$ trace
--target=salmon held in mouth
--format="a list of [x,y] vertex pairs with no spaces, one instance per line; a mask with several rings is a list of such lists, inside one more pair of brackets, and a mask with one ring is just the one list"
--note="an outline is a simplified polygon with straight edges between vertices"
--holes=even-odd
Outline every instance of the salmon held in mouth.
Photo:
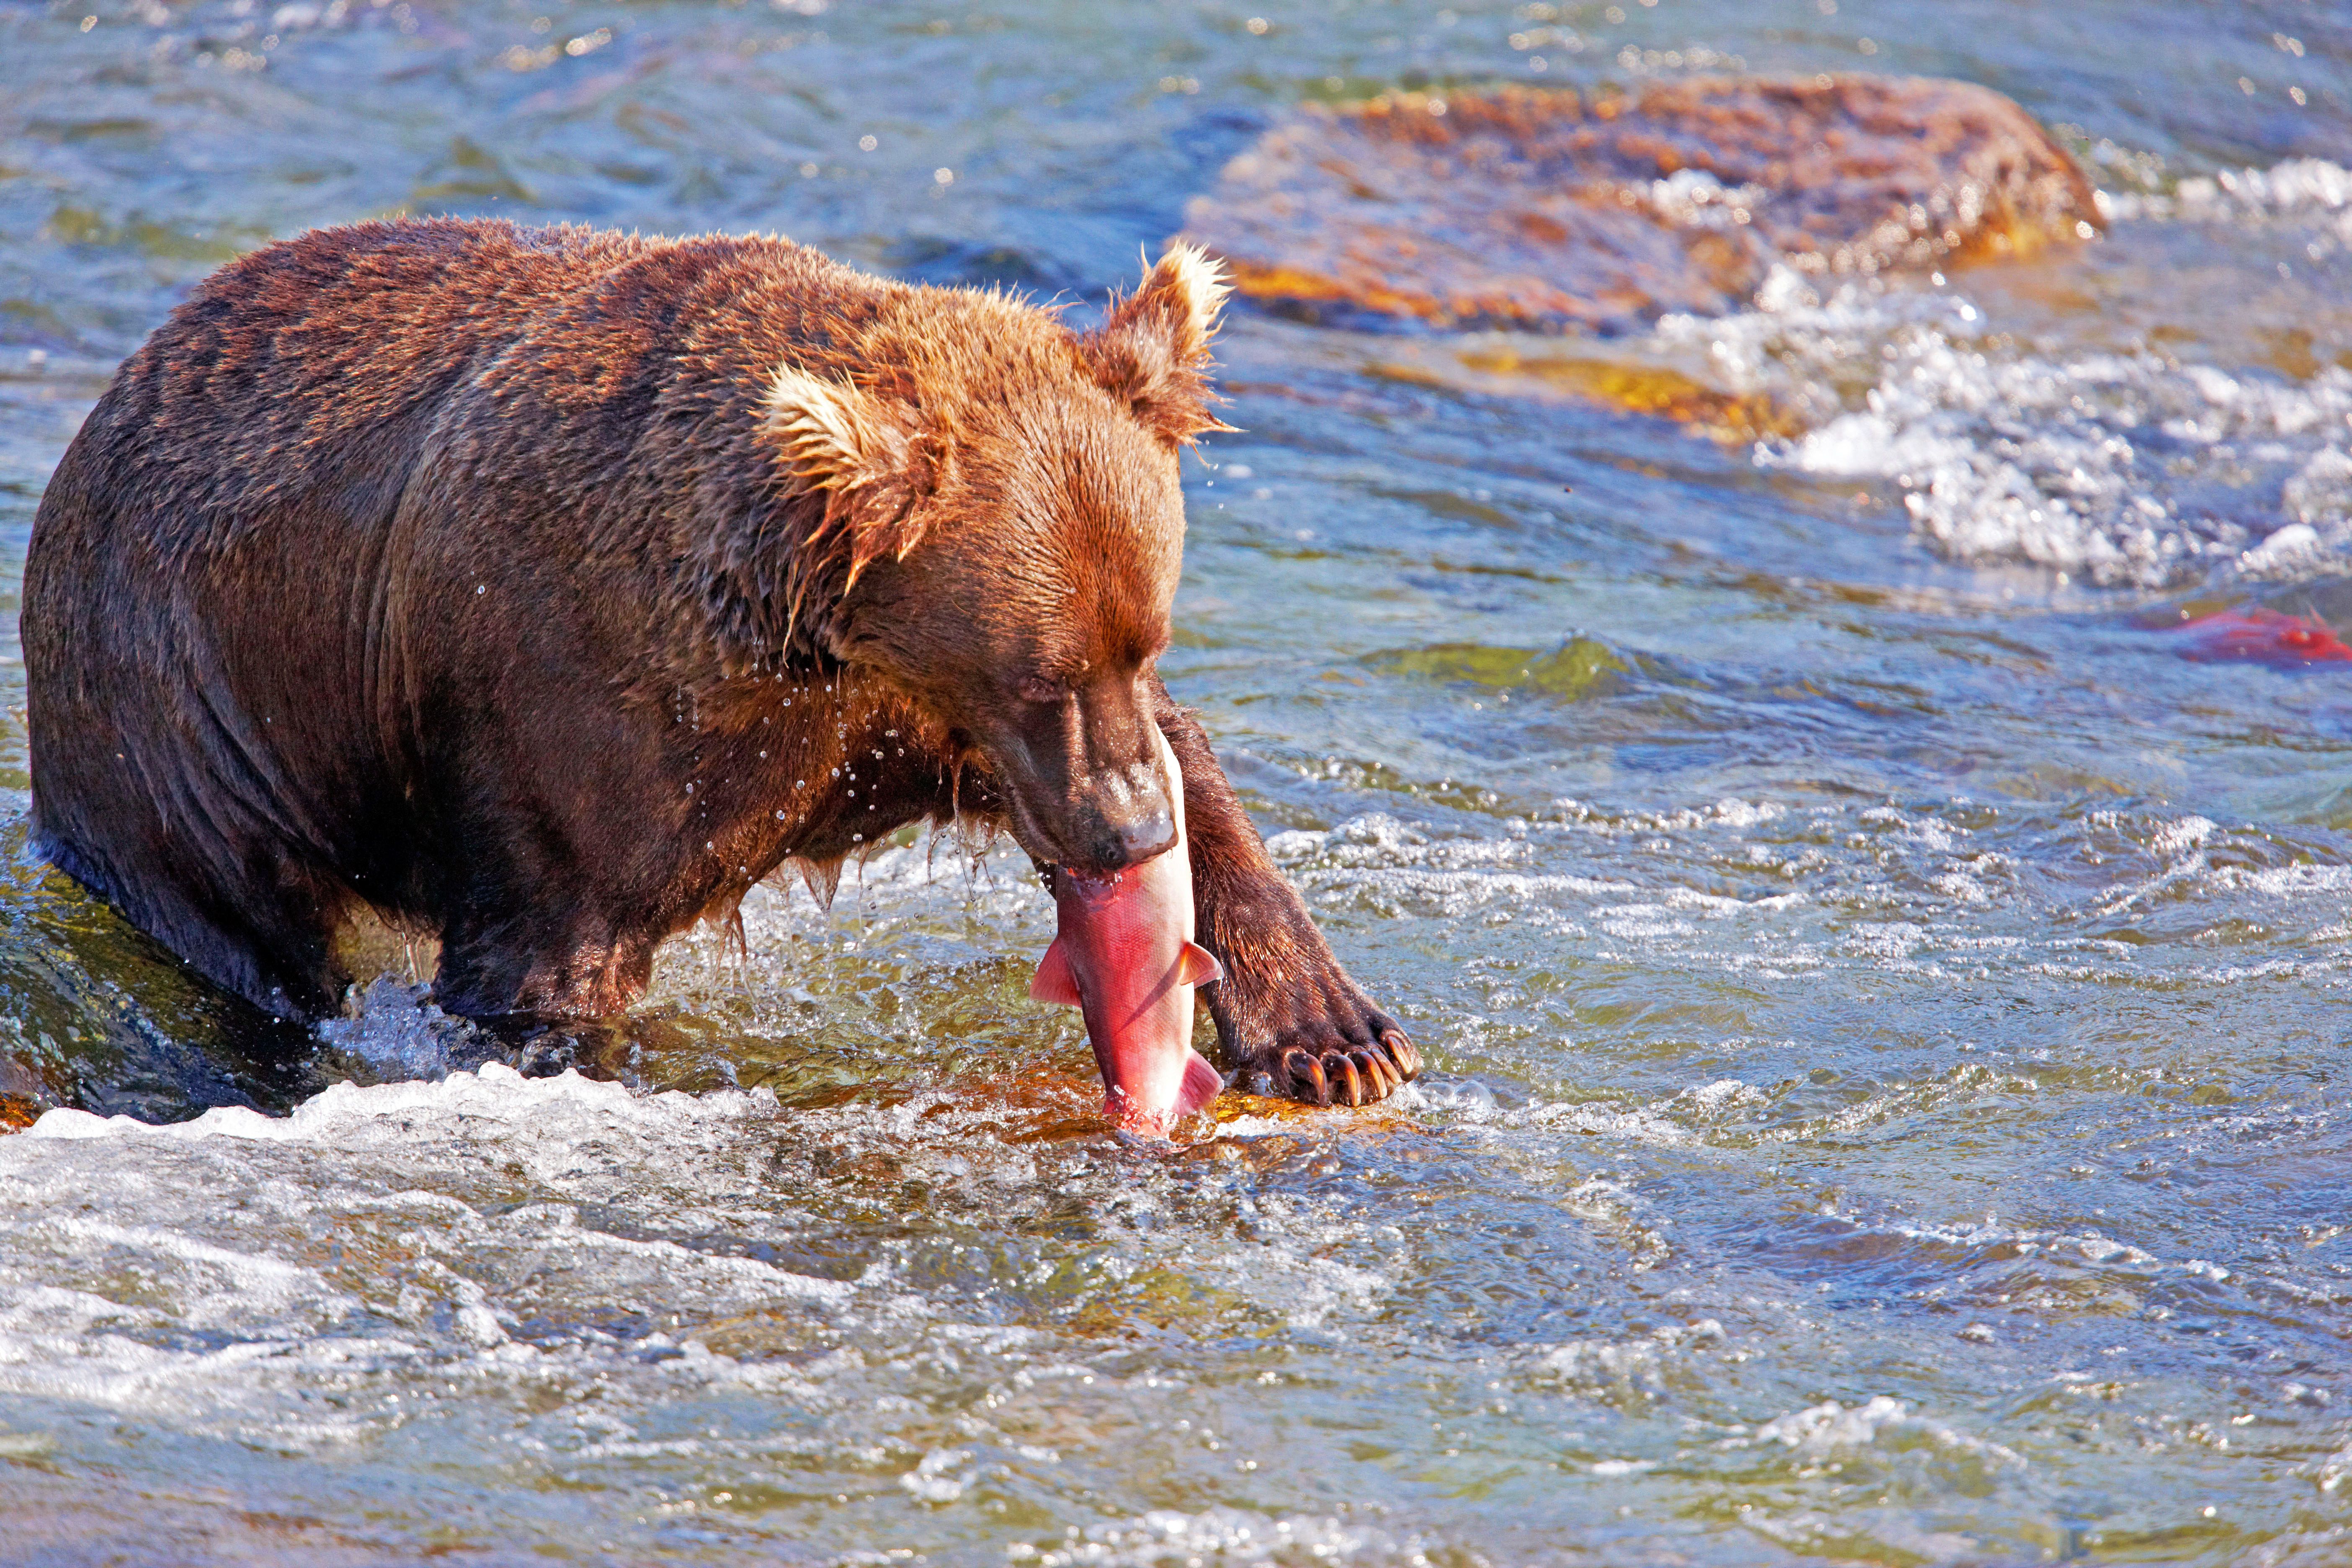
[[1175,1122],[1209,1103],[1223,1088],[1219,1075],[1192,1047],[1196,986],[1223,978],[1219,962],[1197,942],[1188,843],[1184,833],[1182,770],[1164,739],[1155,736],[1174,807],[1175,837],[1169,847],[1151,858],[1105,876],[1089,876],[1063,866],[1051,868],[1048,879],[1057,902],[1057,931],[1031,984],[1034,999],[1079,1007],[1106,1088],[1105,1114],[1118,1128],[1147,1136],[1165,1137]]

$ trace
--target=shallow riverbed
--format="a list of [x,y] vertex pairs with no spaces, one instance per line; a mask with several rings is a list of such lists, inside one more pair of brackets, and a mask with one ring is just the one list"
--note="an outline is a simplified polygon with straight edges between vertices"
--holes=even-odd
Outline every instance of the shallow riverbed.
[[[2323,4],[1697,3],[1500,6],[480,3],[71,3],[0,10],[0,585],[9,605],[41,486],[112,367],[207,268],[272,235],[406,208],[685,230],[769,227],[896,274],[1101,300],[1248,141],[1297,101],[1500,79],[1585,84],[1697,68],[1953,74],[2012,94],[2085,156],[2113,223],[2079,255],[1834,291],[1778,278],[1748,312],[1603,342],[1351,332],[1238,312],[1220,342],[1234,426],[1188,468],[1192,534],[1169,673],[1352,969],[1407,1020],[1432,1069],[1385,1108],[1320,1113],[1234,1098],[1173,1149],[1109,1136],[1076,1019],[1024,998],[1053,917],[1018,855],[942,841],[889,848],[822,912],[797,885],[756,892],[740,957],[712,933],[677,942],[595,1081],[520,1077],[398,977],[276,1056],[224,1034],[218,1005],[23,847],[22,668],[0,636],[0,1108],[39,1125],[0,1144],[0,1556],[41,1563],[457,1562],[1108,1563],[2339,1563],[2352,1560],[2352,668],[2204,660],[2185,617],[2257,605],[2352,627],[2352,26]],[[1760,443],[1609,407],[1595,367],[1674,374],[1780,414]]]

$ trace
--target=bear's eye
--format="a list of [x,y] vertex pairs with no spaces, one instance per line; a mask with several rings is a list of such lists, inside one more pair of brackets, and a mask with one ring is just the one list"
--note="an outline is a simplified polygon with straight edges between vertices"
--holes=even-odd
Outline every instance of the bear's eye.
[[1032,675],[1024,678],[1019,684],[1019,694],[1026,701],[1042,704],[1055,704],[1065,700],[1069,692],[1066,683],[1058,679],[1038,675]]

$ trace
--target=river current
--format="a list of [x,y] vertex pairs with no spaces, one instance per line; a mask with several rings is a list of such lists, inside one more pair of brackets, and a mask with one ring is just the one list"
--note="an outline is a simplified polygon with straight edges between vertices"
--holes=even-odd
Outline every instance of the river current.
[[[1208,5],[70,0],[0,7],[0,1557],[11,1562],[1147,1564],[2188,1563],[2315,1568],[2352,1559],[2352,666],[2219,659],[2183,621],[2257,608],[2352,626],[2352,16],[2310,0],[1559,5]],[[890,846],[822,909],[796,884],[755,891],[740,952],[716,931],[673,943],[601,1079],[524,1077],[398,973],[283,1052],[238,1047],[215,1002],[24,847],[25,751],[13,595],[42,485],[112,369],[205,271],[275,234],[404,210],[658,229],[772,229],[900,277],[1014,287],[1097,310],[1234,155],[1298,102],[1494,80],[1618,84],[1695,68],[1954,75],[2014,96],[2084,159],[2109,227],[2078,252],[1866,286],[1776,275],[1746,310],[1601,341],[1339,331],[1236,309],[1219,343],[1233,425],[1186,468],[1191,533],[1169,675],[1351,970],[1405,1020],[1431,1066],[1391,1103],[1349,1113],[1234,1099],[1171,1147],[1110,1135],[1076,1016],[1025,999],[1053,912],[1017,853],[945,838]],[[1776,412],[1762,437],[1685,426],[1594,399],[1595,368],[1678,376]]]

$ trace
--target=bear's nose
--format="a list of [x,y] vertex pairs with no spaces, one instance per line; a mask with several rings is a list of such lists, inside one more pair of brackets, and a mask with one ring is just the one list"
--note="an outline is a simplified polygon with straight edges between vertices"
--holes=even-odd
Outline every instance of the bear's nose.
[[1086,847],[1098,872],[1112,872],[1142,863],[1167,850],[1178,838],[1173,804],[1157,766],[1130,766],[1103,771],[1094,782]]
[[1176,841],[1176,829],[1172,813],[1163,805],[1155,805],[1123,821],[1109,824],[1108,863],[1118,868],[1144,862],[1171,848]]

